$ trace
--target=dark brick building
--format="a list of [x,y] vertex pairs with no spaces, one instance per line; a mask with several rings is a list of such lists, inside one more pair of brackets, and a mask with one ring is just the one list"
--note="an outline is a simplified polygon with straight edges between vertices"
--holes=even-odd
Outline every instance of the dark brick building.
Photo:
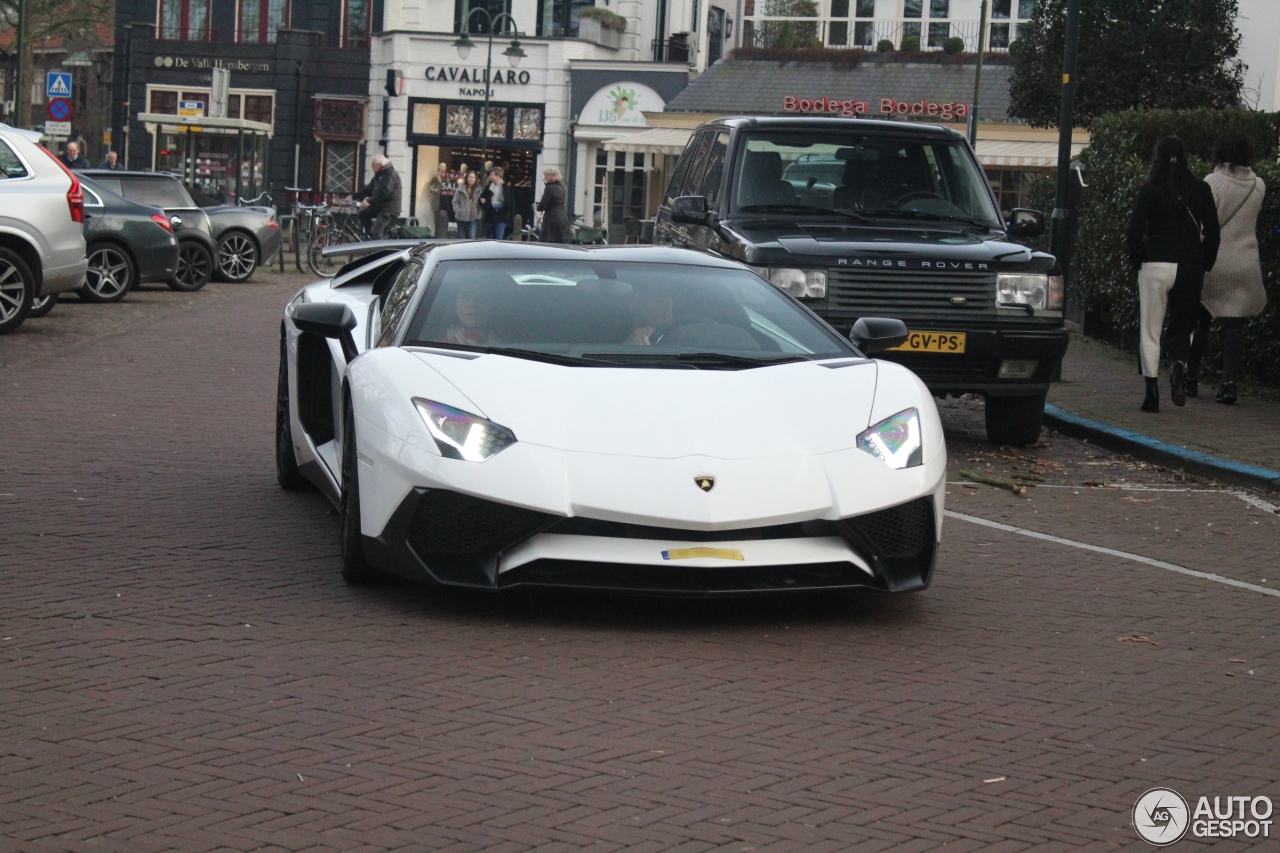
[[[372,12],[370,0],[118,0],[112,125],[117,129],[116,140],[130,168],[180,172],[210,194],[220,195],[239,186],[243,196],[293,185],[347,192],[359,182],[369,86],[369,35]],[[226,116],[270,125],[270,133],[242,133],[236,129],[202,126],[197,132],[176,124],[178,115],[209,115],[211,70],[217,66],[230,70],[230,88]],[[175,125],[137,119],[139,115],[175,115]]]

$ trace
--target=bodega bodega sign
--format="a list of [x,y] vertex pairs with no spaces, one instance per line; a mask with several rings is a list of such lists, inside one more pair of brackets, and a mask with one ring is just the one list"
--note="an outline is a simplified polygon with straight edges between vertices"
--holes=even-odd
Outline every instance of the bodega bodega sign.
[[[939,103],[926,98],[914,102],[892,98],[880,98],[878,104],[878,115],[903,115],[935,117],[945,121],[967,118],[970,114],[970,104],[958,102]],[[816,98],[803,98],[792,94],[783,97],[783,112],[814,113],[847,117],[863,116],[871,114],[872,101],[824,96]]]

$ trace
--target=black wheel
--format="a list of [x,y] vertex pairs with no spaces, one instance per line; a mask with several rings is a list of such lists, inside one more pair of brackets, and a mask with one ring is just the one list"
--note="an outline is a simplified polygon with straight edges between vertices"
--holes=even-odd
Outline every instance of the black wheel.
[[342,446],[342,486],[340,503],[342,576],[345,581],[352,584],[366,584],[372,582],[379,574],[368,562],[364,553],[360,516],[359,487],[354,416],[349,392],[344,388],[343,401]]
[[307,263],[308,267],[314,275],[324,278],[332,276],[341,265],[337,258],[327,258],[322,255],[323,249],[331,245],[337,245],[332,231],[322,230],[315,235],[308,246],[307,253]]
[[37,318],[44,317],[52,311],[58,300],[58,294],[55,293],[48,296],[38,298],[33,301],[27,316],[29,318]]
[[22,324],[30,310],[34,297],[34,277],[28,265],[17,253],[7,249],[0,248],[0,335],[11,333]]
[[223,236],[218,244],[216,277],[220,281],[237,283],[248,280],[256,270],[259,256],[257,245],[249,235],[243,232],[233,231]]
[[1041,432],[1044,412],[1045,396],[1037,395],[1026,397],[988,397],[985,402],[985,419],[988,440],[994,444],[1020,446],[1038,442]]
[[292,439],[291,428],[287,354],[285,334],[282,326],[280,345],[280,363],[278,381],[276,423],[276,442],[275,449],[277,480],[282,489],[289,491],[304,491],[312,486],[300,473],[296,460]]
[[208,249],[200,242],[193,240],[186,240],[180,242],[178,265],[175,275],[169,282],[170,288],[183,292],[194,292],[205,286],[210,279],[213,271],[213,258]]
[[112,303],[122,300],[132,288],[136,278],[135,267],[127,252],[118,246],[110,243],[100,243],[87,248],[88,264],[85,283],[76,291],[85,302]]

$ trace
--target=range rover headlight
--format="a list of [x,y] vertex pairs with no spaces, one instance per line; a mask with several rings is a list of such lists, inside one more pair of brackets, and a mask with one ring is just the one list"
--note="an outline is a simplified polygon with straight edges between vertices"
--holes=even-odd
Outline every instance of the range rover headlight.
[[483,462],[515,443],[516,439],[511,430],[480,417],[452,407],[420,398],[414,398],[413,401],[443,457],[468,461]]
[[1036,273],[1000,273],[997,277],[997,301],[1002,306],[1026,306],[1040,310],[1059,310],[1063,308],[1065,290],[1063,277]]
[[766,272],[762,267],[757,270],[778,288],[797,298],[825,298],[827,291],[827,270],[778,267],[769,267]]
[[923,446],[919,414],[915,408],[911,408],[883,420],[859,434],[857,438],[857,447],[879,459],[894,469],[902,469],[920,466],[922,462]]

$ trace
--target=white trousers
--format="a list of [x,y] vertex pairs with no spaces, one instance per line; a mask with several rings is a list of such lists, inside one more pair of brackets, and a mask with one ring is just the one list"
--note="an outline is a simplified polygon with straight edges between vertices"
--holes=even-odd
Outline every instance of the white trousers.
[[1166,262],[1143,262],[1138,274],[1138,283],[1140,302],[1140,356],[1142,375],[1148,378],[1158,377],[1161,351],[1161,340],[1169,294],[1176,281],[1178,264]]

